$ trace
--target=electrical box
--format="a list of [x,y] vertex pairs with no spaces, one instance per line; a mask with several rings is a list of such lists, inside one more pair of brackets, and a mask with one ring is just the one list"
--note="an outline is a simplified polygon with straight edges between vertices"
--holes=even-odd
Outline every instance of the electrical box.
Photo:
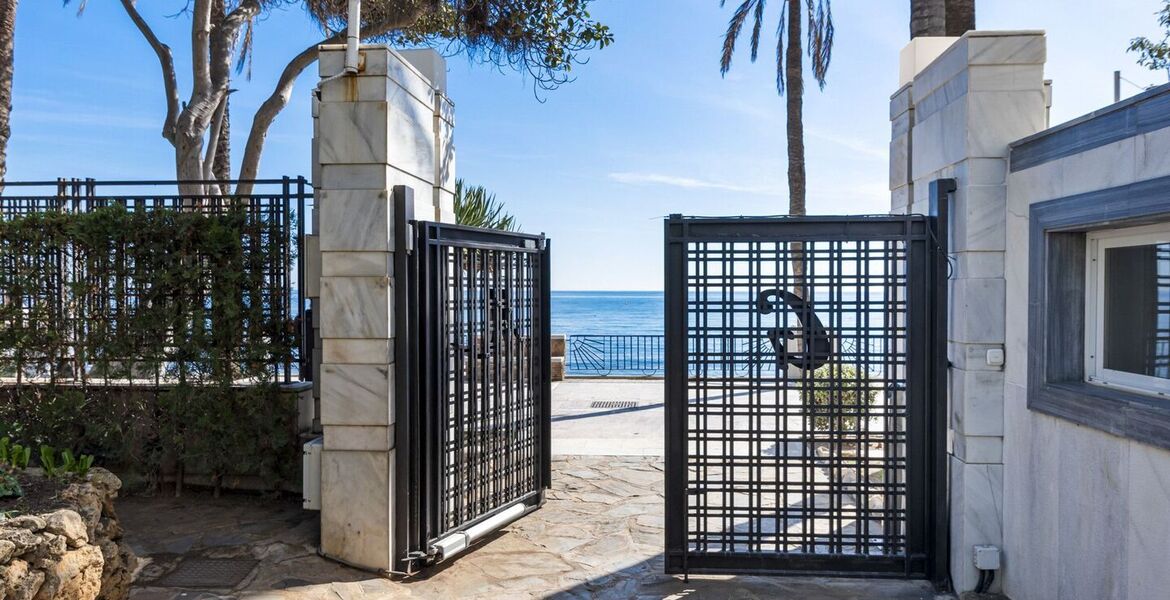
[[997,546],[991,545],[974,545],[974,561],[976,569],[992,571],[1000,569],[1000,550]]
[[318,437],[305,443],[303,447],[302,484],[303,509],[321,511],[321,461],[323,446],[323,437]]
[[988,366],[997,367],[1003,367],[1005,362],[1004,350],[1001,348],[994,348],[986,351],[986,362]]

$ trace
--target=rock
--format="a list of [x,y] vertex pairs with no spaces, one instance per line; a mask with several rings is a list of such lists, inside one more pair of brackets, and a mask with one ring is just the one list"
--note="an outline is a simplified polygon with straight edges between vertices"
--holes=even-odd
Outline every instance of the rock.
[[103,503],[102,496],[96,487],[88,483],[72,484],[65,488],[58,496],[65,501],[80,515],[86,526],[88,539],[95,539],[95,530],[101,518]]
[[6,540],[13,543],[16,555],[21,555],[32,550],[42,543],[43,540],[32,531],[25,529],[18,529],[0,528],[0,540]]
[[45,579],[45,574],[39,571],[31,570],[27,562],[20,560],[13,560],[6,568],[0,568],[0,584],[4,585],[0,588],[6,600],[32,600],[40,590]]
[[137,559],[129,549],[112,541],[107,541],[101,545],[101,549],[104,561],[101,584],[101,591],[98,597],[101,600],[122,600],[129,597],[129,593],[134,571],[137,566]]
[[0,565],[7,564],[16,552],[16,546],[12,541],[6,540],[0,540]]
[[86,525],[77,512],[71,510],[63,509],[49,514],[45,518],[45,529],[52,533],[63,536],[67,541],[70,548],[77,548],[90,542]]
[[40,542],[36,549],[28,555],[39,568],[48,568],[62,556],[67,550],[67,542],[65,537],[50,533],[43,533],[40,537]]
[[86,546],[67,553],[50,569],[46,572],[44,581],[33,600],[95,600],[101,589],[102,573],[104,562],[100,549],[93,546]]
[[45,528],[46,523],[43,517],[32,515],[25,515],[7,519],[1,522],[5,528],[24,529],[32,531],[39,531]]
[[86,477],[86,481],[102,492],[102,495],[115,498],[122,485],[121,480],[112,473],[105,469],[99,467],[95,467],[90,469]]

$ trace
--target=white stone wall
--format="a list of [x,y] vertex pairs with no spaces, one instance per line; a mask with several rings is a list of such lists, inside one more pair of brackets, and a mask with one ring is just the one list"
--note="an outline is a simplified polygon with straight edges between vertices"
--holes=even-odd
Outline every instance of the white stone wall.
[[1003,349],[1006,340],[1005,273],[1008,143],[1045,128],[1046,106],[1043,77],[1046,41],[1042,32],[971,32],[953,42],[891,98],[891,208],[893,213],[929,213],[929,182],[942,178],[955,178],[958,186],[952,211],[950,248],[955,266],[949,288],[948,351],[952,367],[950,374],[950,432],[951,574],[957,591],[973,590],[979,574],[973,565],[972,545],[979,544],[1003,545],[1004,369],[987,363],[987,350]]
[[[318,299],[314,302],[318,332],[320,423],[323,430],[321,551],[326,555],[363,568],[384,572],[392,569],[394,475],[394,308],[393,303],[396,212],[391,189],[401,184],[413,188],[413,204],[404,209],[414,219],[453,221],[452,195],[454,186],[453,107],[445,95],[446,66],[441,56],[430,50],[400,53],[380,45],[362,46],[360,73],[323,82],[315,109],[314,172],[316,207],[314,223],[319,262],[310,272],[319,274]],[[344,46],[322,46],[319,63],[323,80],[342,71]]]
[[1004,420],[1004,551],[1004,591],[1015,600],[1095,600],[1099,599],[1138,600],[1170,597],[1170,452],[1027,409],[1027,401],[1029,206],[1034,203],[1170,175],[1170,131],[1167,127],[1008,174],[1007,204],[1006,317],[1007,324]]

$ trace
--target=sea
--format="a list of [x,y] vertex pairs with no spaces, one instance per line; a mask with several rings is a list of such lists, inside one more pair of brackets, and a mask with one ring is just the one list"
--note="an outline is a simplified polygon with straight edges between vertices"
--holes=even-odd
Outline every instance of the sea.
[[662,291],[552,291],[551,296],[551,333],[573,335],[661,335],[664,331],[664,300]]

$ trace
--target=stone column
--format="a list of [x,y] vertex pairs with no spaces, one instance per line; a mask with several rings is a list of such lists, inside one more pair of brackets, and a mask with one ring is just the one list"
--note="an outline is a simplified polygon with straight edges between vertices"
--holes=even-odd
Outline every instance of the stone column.
[[891,189],[893,213],[929,213],[929,181],[953,177],[958,183],[952,214],[950,247],[953,271],[949,288],[950,430],[951,575],[957,591],[973,590],[979,575],[973,564],[973,545],[982,544],[1002,546],[1003,452],[1005,305],[1004,253],[1006,242],[1006,177],[1010,143],[1046,127],[1046,99],[1043,75],[1046,42],[1042,32],[971,32],[957,39],[927,65],[917,65],[913,78],[892,97]]
[[[321,424],[323,428],[321,546],[323,554],[365,569],[383,572],[392,570],[394,475],[394,383],[396,376],[392,350],[394,337],[393,264],[395,217],[391,191],[396,184],[413,187],[415,202],[406,212],[426,221],[445,216],[436,201],[447,180],[438,173],[440,165],[454,165],[449,126],[437,133],[437,107],[445,106],[439,73],[445,81],[444,60],[432,51],[413,52],[414,62],[383,45],[362,46],[360,73],[323,82],[316,110],[315,171],[317,244],[320,250],[319,315],[321,363],[319,369]],[[319,64],[322,79],[342,72],[344,46],[321,46]]]

